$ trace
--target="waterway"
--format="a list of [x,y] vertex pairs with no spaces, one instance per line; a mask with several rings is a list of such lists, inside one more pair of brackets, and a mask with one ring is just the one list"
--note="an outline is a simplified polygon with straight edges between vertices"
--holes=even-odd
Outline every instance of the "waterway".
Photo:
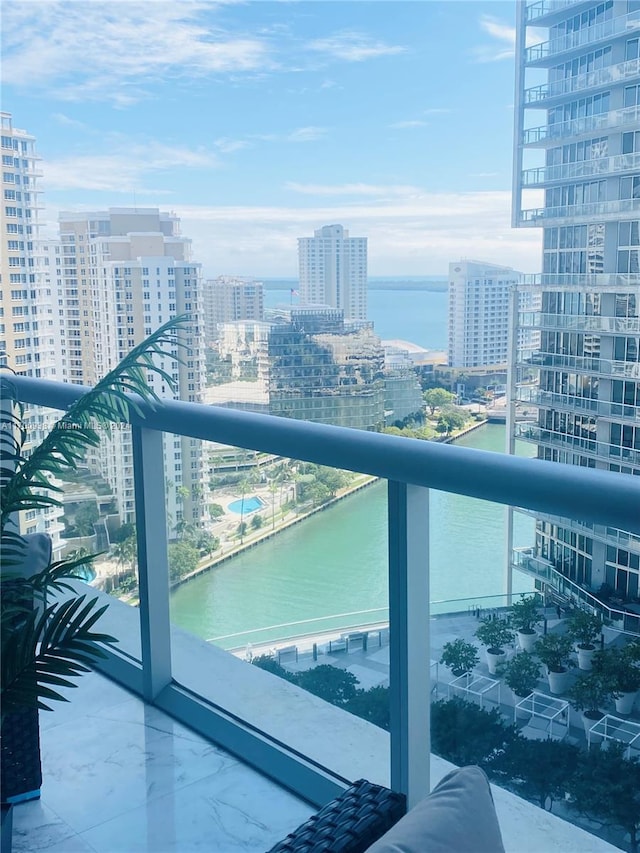
[[[171,619],[181,627],[203,638],[214,639],[225,648],[263,642],[386,619],[387,603],[387,525],[386,482],[378,482],[177,589],[171,597]],[[502,592],[505,545],[505,509],[495,504],[432,490],[430,505],[431,600],[472,599]],[[485,425],[456,442],[467,447],[503,452],[504,446],[504,425]],[[533,520],[517,514],[515,519],[514,542],[517,547],[533,543]],[[529,580],[516,574],[517,591],[532,589]],[[517,449],[521,455],[532,456],[534,447],[524,443]],[[288,628],[266,628],[306,620],[314,620],[305,625]],[[329,618],[334,615],[364,612],[361,616]]]

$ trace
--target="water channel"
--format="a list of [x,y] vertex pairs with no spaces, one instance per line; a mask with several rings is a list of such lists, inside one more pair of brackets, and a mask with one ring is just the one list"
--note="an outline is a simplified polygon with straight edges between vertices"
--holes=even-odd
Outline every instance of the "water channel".
[[[171,620],[184,629],[228,648],[273,641],[288,637],[375,622],[386,618],[387,596],[387,527],[386,482],[378,482],[175,590],[171,600]],[[505,542],[505,509],[496,504],[431,490],[430,513],[431,600],[435,602],[495,595],[502,592]],[[504,425],[486,425],[459,440],[459,445],[501,452],[504,448]],[[513,538],[516,546],[532,544],[534,520],[516,513]],[[531,590],[531,581],[516,573],[516,590]],[[522,455],[531,456],[536,448],[524,443],[517,450]],[[275,627],[295,622],[305,623],[290,627]]]

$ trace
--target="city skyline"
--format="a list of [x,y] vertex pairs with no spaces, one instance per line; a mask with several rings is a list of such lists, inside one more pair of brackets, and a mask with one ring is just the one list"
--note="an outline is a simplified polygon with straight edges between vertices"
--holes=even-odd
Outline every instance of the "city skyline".
[[[363,3],[182,3],[177,7],[155,1],[153,17],[139,4],[32,3],[4,10],[4,103],[17,125],[38,137],[46,205],[41,219],[54,234],[59,210],[137,206],[176,211],[208,275],[295,276],[297,236],[336,221],[370,239],[370,275],[431,275],[444,273],[452,256],[483,257],[527,271],[537,269],[540,235],[530,230],[514,231],[510,226],[514,19],[513,4],[500,2],[413,3]],[[87,64],[75,44],[91,43],[92,63]]]

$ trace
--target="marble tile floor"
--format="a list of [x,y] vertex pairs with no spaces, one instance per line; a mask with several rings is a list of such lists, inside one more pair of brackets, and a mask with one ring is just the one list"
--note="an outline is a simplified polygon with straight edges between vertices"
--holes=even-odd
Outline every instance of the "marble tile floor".
[[153,707],[147,705],[103,676],[93,673],[82,677],[68,704],[58,704],[52,713],[41,713],[41,738],[44,779],[41,799],[14,807],[13,853],[167,853],[265,851],[316,811],[312,807]]

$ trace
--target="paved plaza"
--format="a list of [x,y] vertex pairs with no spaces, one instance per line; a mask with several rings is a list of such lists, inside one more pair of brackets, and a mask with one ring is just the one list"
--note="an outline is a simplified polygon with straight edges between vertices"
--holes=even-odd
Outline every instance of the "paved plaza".
[[[272,654],[289,672],[298,672],[323,664],[329,664],[352,672],[359,681],[359,687],[366,690],[378,685],[388,686],[389,680],[389,630],[387,625],[381,624],[345,634],[334,632],[315,635],[284,643],[250,647],[235,653],[242,657]],[[453,686],[454,677],[446,666],[438,663],[444,644],[459,638],[478,645],[480,662],[474,671],[474,694],[466,693],[466,698],[489,709],[497,707],[509,722],[514,721],[516,700],[510,688],[500,678],[490,675],[483,651],[474,635],[481,618],[494,615],[500,619],[500,610],[470,611],[431,617],[431,657],[430,668],[433,698],[444,699],[460,696],[465,697],[464,685],[460,678]],[[586,745],[586,737],[581,714],[570,707],[565,714],[558,715],[558,724],[554,732],[555,736],[564,737],[573,744]],[[548,607],[544,612],[547,632],[562,632],[564,627],[555,607]],[[521,727],[527,726],[526,735],[536,737],[547,736],[547,729],[535,730],[535,721],[529,716],[516,720]],[[618,633],[605,628],[605,644],[618,643],[622,640]],[[550,697],[547,679],[543,676],[539,680],[535,691]],[[517,653],[517,639],[507,650],[507,658]],[[629,720],[640,723],[637,705]],[[576,668],[571,674],[574,679],[580,671]],[[365,632],[367,637],[366,648],[363,639]],[[563,700],[564,696],[552,698]]]

